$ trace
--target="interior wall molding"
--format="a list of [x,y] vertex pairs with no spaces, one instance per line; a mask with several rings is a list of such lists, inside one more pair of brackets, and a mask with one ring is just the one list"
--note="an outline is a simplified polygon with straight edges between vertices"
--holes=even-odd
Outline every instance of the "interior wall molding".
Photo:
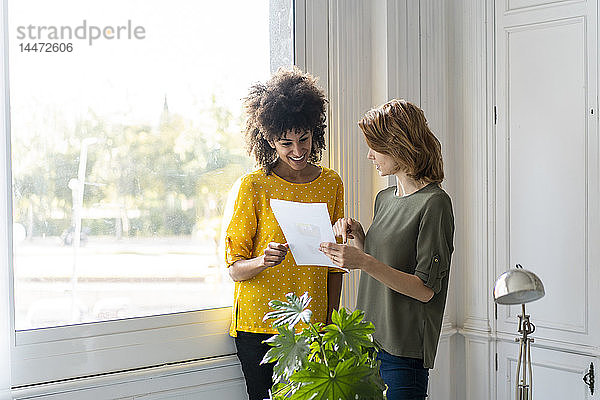
[[[345,184],[345,215],[360,220],[367,229],[372,217],[372,202],[371,173],[372,167],[366,158],[367,148],[357,124],[364,112],[371,108],[371,62],[369,57],[371,44],[370,23],[371,8],[368,2],[357,0],[330,0],[328,4],[329,26],[328,25],[329,51],[328,79],[329,83],[329,130],[330,166],[340,174]],[[357,270],[344,275],[341,306],[351,309],[355,308],[359,274]]]
[[429,377],[428,398],[435,399],[454,399],[453,380],[453,375],[448,372],[452,370],[454,365],[452,346],[453,339],[452,335],[448,336],[442,332],[438,346],[438,355],[436,358],[434,368],[430,370]]
[[457,230],[455,240],[457,244],[455,254],[459,277],[457,288],[463,288],[457,302],[458,325],[467,329],[482,331],[491,331],[490,314],[491,285],[489,269],[493,266],[489,251],[490,247],[493,222],[488,197],[488,186],[490,169],[488,132],[494,129],[489,118],[493,107],[489,106],[488,94],[491,88],[488,77],[493,75],[489,70],[489,61],[488,14],[491,1],[469,0],[455,0],[448,19],[451,25],[449,39],[450,52],[455,56],[449,63],[450,87],[450,124],[453,135],[456,158],[456,164],[453,171],[456,175],[456,187],[455,200],[457,207],[455,214]]
[[[533,333],[532,337],[536,340],[530,345],[534,348],[541,348],[586,356],[596,357],[600,357],[600,346],[588,345],[579,343],[569,342],[541,337]],[[519,336],[518,332],[515,330],[515,334],[501,332],[497,333],[496,340],[499,342],[515,343],[515,338]]]
[[[597,356],[599,318],[594,310],[598,291],[598,270],[596,260],[598,237],[598,153],[597,80],[598,2],[553,2],[552,6],[540,7],[506,13],[504,9],[508,2],[497,2],[498,16],[496,38],[498,45],[497,78],[502,82],[495,97],[500,102],[496,152],[498,192],[494,196],[498,209],[496,270],[498,274],[515,264],[515,257],[527,257],[527,262],[550,263],[545,267],[547,291],[546,303],[532,304],[527,310],[534,316],[536,344],[561,349],[566,353]],[[576,227],[570,226],[563,227],[572,233],[559,241],[570,250],[564,254],[553,245],[540,254],[530,250],[545,239],[531,240],[526,247],[518,235],[532,236],[527,227],[537,225],[533,216],[526,226],[519,217],[526,210],[535,211],[522,189],[529,183],[522,179],[521,166],[530,161],[529,149],[523,139],[526,135],[510,134],[509,129],[515,121],[521,107],[516,105],[522,97],[523,76],[518,71],[546,54],[551,61],[556,53],[570,60],[564,67],[570,66],[572,73],[557,70],[552,72],[573,79],[572,91],[583,90],[565,103],[577,107],[564,114],[573,116],[568,125],[575,129],[565,137],[560,131],[552,132],[547,141],[567,139],[569,146],[556,145],[553,155],[559,154],[565,165],[570,165],[571,171],[567,176],[571,180],[567,197],[563,200],[554,199],[545,209],[549,215],[561,210],[567,201],[571,204],[567,214]],[[499,340],[503,340],[517,329],[517,305],[500,309],[497,327]],[[555,49],[529,58],[523,47],[533,43],[545,49],[555,44]],[[561,281],[564,261],[571,266],[569,276]],[[567,86],[547,92],[571,93]],[[557,179],[553,171],[545,175],[549,182]],[[548,254],[556,254],[563,261],[555,263]],[[540,80],[536,87],[544,87],[544,81]],[[544,160],[552,164],[553,156]],[[567,49],[575,53],[564,55]],[[532,82],[530,90],[534,90],[536,84]],[[530,99],[531,104],[539,103]]]
[[[421,36],[420,45],[421,85],[420,91],[421,95],[420,107],[424,110],[431,128],[442,144],[442,149],[453,150],[450,141],[451,136],[448,127],[448,96],[449,90],[448,69],[447,22],[447,3],[434,0],[420,0],[420,30]],[[452,171],[453,164],[448,162],[453,158],[451,152],[447,150],[444,154],[446,162],[444,166]],[[448,184],[452,186],[453,182],[449,179]]]
[[486,332],[482,330],[474,330],[462,328],[457,329],[458,334],[459,334],[465,338],[474,340],[481,341],[491,342],[495,340],[495,336],[490,332]]
[[[537,328],[542,328],[549,329],[577,334],[589,334],[589,316],[586,312],[583,322],[580,324],[572,324],[562,323],[555,321],[550,321],[540,318],[536,318],[535,324]],[[508,326],[514,326],[516,330],[518,320],[515,319],[515,315],[519,314],[518,306],[514,306],[514,308],[507,307],[508,310],[503,314],[502,322]],[[582,307],[585,307],[586,310],[591,308],[587,300],[589,297],[586,291],[586,300]],[[587,282],[587,273],[585,282]]]
[[[324,57],[328,52],[328,0],[295,0],[295,6],[294,45],[295,57],[294,61],[297,66],[303,70],[310,73],[318,78],[318,85],[328,94],[329,80],[328,57]],[[323,154],[322,162],[324,166],[329,166],[330,154],[331,150],[329,146]],[[326,129],[326,135],[329,136],[329,129]]]
[[440,336],[440,341],[442,340],[446,340],[451,337],[458,334],[459,332],[460,331],[451,324],[445,325],[447,324],[443,324],[441,329]]
[[491,333],[492,331],[490,324],[489,318],[480,318],[472,316],[468,316],[463,322],[462,328],[466,331],[473,331],[487,333]]
[[[522,1],[508,2],[508,6],[504,8],[505,15],[512,15],[525,12],[532,12],[549,10],[552,11],[562,7],[571,7],[578,4],[585,7],[586,0],[548,0],[546,1]],[[510,4],[512,3],[521,3],[521,5],[516,7],[511,7]]]
[[495,366],[495,344],[491,335],[478,332],[477,333],[461,331],[465,339],[465,385],[466,389],[465,396],[466,400],[495,399]]
[[495,221],[493,204],[494,158],[493,137],[494,133],[493,116],[493,28],[494,0],[451,0],[448,6],[447,17],[448,32],[446,43],[450,56],[447,61],[448,69],[448,125],[454,150],[455,162],[449,173],[454,174],[455,234],[455,252],[453,257],[456,297],[455,309],[458,332],[453,350],[457,365],[464,365],[464,375],[459,376],[455,383],[457,388],[456,397],[471,400],[496,399],[495,351],[496,347],[494,333],[495,325],[492,293],[495,266],[494,243]]
[[[418,10],[414,10],[414,5],[406,8],[406,16],[418,11],[419,17],[419,38],[416,42],[419,46],[418,52],[414,50],[414,55],[419,57],[419,72],[420,86],[418,96],[420,106],[426,115],[429,126],[441,142],[446,176],[443,186],[456,205],[457,186],[457,160],[454,136],[456,132],[452,131],[449,116],[450,103],[449,98],[451,84],[448,78],[450,61],[449,55],[450,47],[448,19],[450,15],[450,7],[447,3],[433,0],[420,0]],[[444,319],[456,327],[457,281],[455,270],[457,263],[453,258],[453,268],[451,272],[448,295]],[[415,64],[407,63],[404,68],[409,71],[415,68]],[[404,89],[411,90],[411,85],[404,85]]]
[[[421,68],[420,45],[421,41],[420,28],[420,2],[409,0],[385,0],[385,13],[387,20],[384,26],[386,33],[387,70],[384,77],[386,84],[385,88],[386,92],[385,100],[396,98],[402,98],[421,105]],[[372,28],[377,29],[376,23]]]
[[468,3],[472,10],[476,25],[474,46],[478,55],[473,62],[473,69],[476,75],[476,79],[472,80],[470,89],[474,96],[474,105],[476,109],[473,115],[474,120],[471,126],[471,135],[473,142],[473,157],[471,168],[476,176],[473,182],[475,225],[474,237],[476,245],[474,256],[475,263],[480,266],[477,275],[476,284],[480,291],[477,297],[477,307],[471,315],[475,314],[488,321],[488,329],[491,329],[489,321],[494,311],[494,304],[492,300],[492,291],[495,278],[493,262],[494,256],[493,236],[495,220],[491,203],[490,185],[493,175],[489,168],[492,163],[492,150],[493,140],[489,139],[494,133],[494,109],[490,96],[493,91],[493,63],[492,24],[486,21],[493,21],[493,0],[484,1],[472,0]]
[[[388,18],[384,25],[377,21],[373,21],[373,29],[381,29],[385,31],[385,40],[383,44],[374,42],[374,46],[382,44],[385,48],[385,55],[386,63],[377,62],[382,57],[373,57],[374,64],[386,68],[384,72],[376,76],[377,81],[373,87],[384,84],[383,95],[376,97],[376,92],[372,103],[376,106],[394,98],[404,99],[421,106],[421,86],[422,82],[421,59],[421,2],[412,0],[378,0],[372,4],[382,3],[383,14]],[[396,185],[395,179],[392,175],[383,180],[380,189]]]

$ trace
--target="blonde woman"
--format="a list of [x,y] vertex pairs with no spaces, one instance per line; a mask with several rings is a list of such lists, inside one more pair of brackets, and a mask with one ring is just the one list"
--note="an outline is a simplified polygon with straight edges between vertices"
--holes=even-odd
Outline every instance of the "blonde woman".
[[378,357],[381,361],[380,374],[388,387],[387,400],[410,399],[423,399],[427,396],[428,372],[434,364],[447,295],[449,269],[453,250],[454,220],[450,197],[440,186],[444,176],[440,143],[430,130],[422,110],[410,102],[395,99],[366,113],[359,123],[369,147],[367,158],[372,161],[381,176],[395,176],[397,185],[383,190],[376,196],[373,221],[366,235],[359,221],[349,218],[339,219],[334,226],[334,233],[345,241],[349,238],[354,240],[353,244],[321,243],[321,249],[337,265],[362,270],[356,307],[364,310],[367,318],[377,327],[374,336],[380,347]]

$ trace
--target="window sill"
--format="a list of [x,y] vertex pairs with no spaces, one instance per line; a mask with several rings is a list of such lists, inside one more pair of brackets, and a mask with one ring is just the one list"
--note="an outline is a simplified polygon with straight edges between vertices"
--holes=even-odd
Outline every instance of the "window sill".
[[[37,398],[41,397],[51,399],[103,399],[124,398],[161,392],[193,390],[198,391],[200,387],[213,387],[239,385],[245,390],[242,374],[237,357],[233,355],[225,356],[129,371],[75,379],[67,381],[25,387],[13,390],[9,393],[0,393],[0,400]],[[203,391],[215,389],[203,389]]]

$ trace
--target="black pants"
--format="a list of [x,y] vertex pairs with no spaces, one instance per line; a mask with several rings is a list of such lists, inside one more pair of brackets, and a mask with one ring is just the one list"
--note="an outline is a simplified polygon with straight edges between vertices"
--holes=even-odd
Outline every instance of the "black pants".
[[254,333],[238,331],[235,340],[237,355],[240,361],[246,384],[249,400],[262,400],[268,398],[268,391],[272,386],[273,363],[265,364],[260,364],[264,356],[271,346],[261,343],[272,336],[271,334]]

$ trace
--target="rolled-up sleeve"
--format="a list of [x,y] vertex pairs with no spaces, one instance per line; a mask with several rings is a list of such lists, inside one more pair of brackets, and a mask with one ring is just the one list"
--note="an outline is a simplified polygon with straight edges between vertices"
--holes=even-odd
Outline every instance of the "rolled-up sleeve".
[[249,180],[242,179],[241,183],[238,190],[232,215],[230,221],[226,224],[225,247],[225,252],[226,264],[228,267],[239,260],[252,258],[253,244],[253,239],[256,233],[257,225],[257,218],[254,203],[254,194],[253,188]]
[[428,202],[421,217],[417,242],[417,265],[415,271],[415,275],[419,277],[427,287],[431,288],[436,294],[440,292],[444,281],[448,279],[451,257],[453,250],[454,221],[451,202],[449,197],[446,194],[437,196],[431,198]]

